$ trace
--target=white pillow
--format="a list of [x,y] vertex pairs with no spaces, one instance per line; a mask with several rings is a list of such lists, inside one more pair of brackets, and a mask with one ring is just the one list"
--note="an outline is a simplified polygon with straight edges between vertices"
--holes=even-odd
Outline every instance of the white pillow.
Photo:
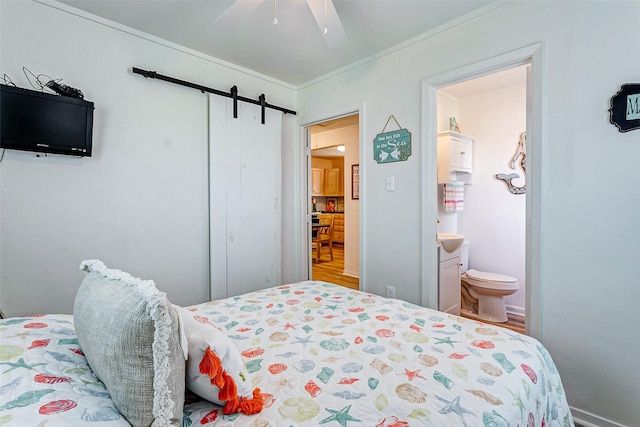
[[230,338],[215,326],[206,320],[198,320],[192,312],[182,307],[174,306],[179,314],[184,334],[188,343],[188,357],[186,371],[186,385],[189,390],[207,400],[223,406],[223,414],[227,415],[239,412],[247,414],[259,413],[264,405],[259,387],[252,390],[249,374],[241,354]]

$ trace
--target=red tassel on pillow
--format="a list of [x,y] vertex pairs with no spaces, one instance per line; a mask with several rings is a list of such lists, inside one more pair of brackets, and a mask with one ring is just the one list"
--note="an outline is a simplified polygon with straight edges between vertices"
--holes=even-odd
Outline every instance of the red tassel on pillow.
[[243,398],[240,402],[240,411],[241,411],[248,415],[259,413],[263,408],[263,402],[262,395],[259,388],[255,388],[253,392],[253,399],[247,399]]
[[222,411],[224,415],[229,415],[234,414],[238,412],[240,408],[239,405],[239,401],[237,397],[236,395],[236,397],[232,399],[227,401]]
[[222,364],[220,360],[216,354],[208,347],[204,354],[199,366],[200,373],[207,375],[211,380],[211,384],[212,384],[222,389],[224,382]]
[[224,370],[222,374],[224,381],[223,381],[224,385],[220,386],[220,389],[218,395],[218,399],[222,401],[229,401],[233,399],[237,399],[237,388],[234,379]]
[[208,347],[199,365],[200,373],[207,375],[211,380],[211,384],[219,387],[218,399],[221,401],[227,401],[223,410],[223,414],[228,415],[241,411],[248,415],[254,414],[260,412],[263,407],[263,400],[259,388],[254,389],[253,394],[253,398],[249,399],[243,398],[238,398],[237,391],[237,387],[233,378],[223,369],[221,359]]
[[229,400],[223,409],[223,414],[228,415],[238,412],[242,412],[248,415],[259,413],[263,408],[263,404],[264,406],[262,395],[259,388],[255,388],[253,392],[253,398],[250,399],[246,398],[236,398]]

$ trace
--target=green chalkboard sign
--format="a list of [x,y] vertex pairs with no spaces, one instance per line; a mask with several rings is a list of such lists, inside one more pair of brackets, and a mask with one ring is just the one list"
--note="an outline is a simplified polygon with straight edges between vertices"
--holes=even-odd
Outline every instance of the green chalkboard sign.
[[376,136],[373,142],[374,144],[374,160],[376,160],[378,164],[383,163],[387,163],[401,161],[406,161],[411,154],[411,133],[404,129],[400,129],[394,131],[381,133]]

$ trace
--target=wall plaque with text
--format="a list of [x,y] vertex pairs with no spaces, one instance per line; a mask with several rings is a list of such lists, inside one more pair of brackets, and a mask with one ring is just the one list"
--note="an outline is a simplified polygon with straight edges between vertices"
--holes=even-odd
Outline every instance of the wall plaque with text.
[[378,164],[401,161],[406,161],[411,154],[411,133],[404,129],[400,129],[394,131],[378,134],[373,141],[374,143],[373,155]]
[[640,129],[640,83],[628,83],[622,85],[618,93],[611,98],[610,118],[610,122],[616,126],[620,132],[627,132],[633,130]]

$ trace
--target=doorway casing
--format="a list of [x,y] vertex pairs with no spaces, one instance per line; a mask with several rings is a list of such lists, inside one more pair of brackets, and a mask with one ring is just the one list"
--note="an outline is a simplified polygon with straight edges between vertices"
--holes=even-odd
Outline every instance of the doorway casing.
[[[301,202],[300,211],[304,213],[302,226],[304,230],[300,242],[300,249],[297,253],[304,256],[298,264],[304,266],[303,277],[309,278],[312,270],[311,259],[311,190],[311,142],[309,126],[352,115],[359,115],[358,133],[360,174],[360,193],[364,194],[366,190],[366,156],[369,152],[364,142],[365,104],[362,102],[327,111],[318,115],[300,117],[298,123],[300,131],[300,140],[303,146],[302,155],[300,164],[304,165],[301,172],[301,182],[307,183],[303,190],[306,195]],[[358,264],[360,291],[366,291],[365,268],[365,255],[366,239],[364,232],[366,221],[364,214],[366,207],[366,197],[361,197],[358,204],[359,218],[359,228],[358,232],[359,246]]]
[[544,119],[544,47],[542,43],[538,43],[460,68],[424,79],[421,84],[422,98],[421,132],[422,136],[421,173],[422,196],[421,205],[421,242],[422,247],[421,268],[421,305],[431,308],[437,309],[437,253],[436,236],[437,208],[434,202],[437,198],[437,90],[443,87],[486,75],[516,66],[530,64],[530,70],[527,74],[527,170],[532,172],[527,176],[526,211],[526,304],[526,334],[542,341],[542,321],[541,238],[542,231],[541,188],[541,180],[545,134]]

